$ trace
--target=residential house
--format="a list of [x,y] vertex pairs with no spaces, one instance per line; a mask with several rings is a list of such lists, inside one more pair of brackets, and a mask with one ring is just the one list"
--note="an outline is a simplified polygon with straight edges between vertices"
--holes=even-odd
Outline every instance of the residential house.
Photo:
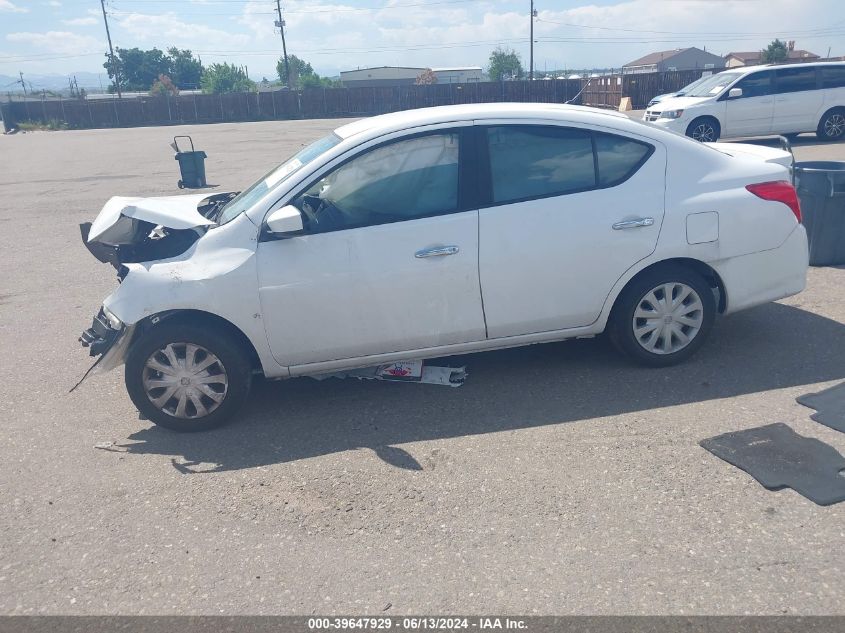
[[711,70],[718,71],[725,68],[725,59],[720,56],[695,47],[688,47],[665,51],[654,52],[626,64],[622,68],[623,74],[658,72],[690,70]]

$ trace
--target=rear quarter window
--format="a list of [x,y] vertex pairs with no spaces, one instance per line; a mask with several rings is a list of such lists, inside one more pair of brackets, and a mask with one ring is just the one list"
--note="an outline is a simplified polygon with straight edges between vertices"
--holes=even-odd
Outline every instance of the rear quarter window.
[[595,133],[595,146],[598,170],[598,187],[610,187],[621,183],[628,179],[643,165],[654,150],[652,146],[645,143],[622,137],[603,133]]
[[822,88],[840,88],[845,87],[845,65],[839,66],[821,67]]

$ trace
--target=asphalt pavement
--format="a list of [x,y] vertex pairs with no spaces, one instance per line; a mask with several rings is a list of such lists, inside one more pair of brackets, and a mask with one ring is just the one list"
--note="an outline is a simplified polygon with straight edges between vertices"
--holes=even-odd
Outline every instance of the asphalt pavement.
[[[845,268],[812,268],[804,294],[717,320],[710,340],[692,360],[676,368],[649,370],[630,365],[599,338],[464,356],[446,361],[467,366],[469,378],[462,388],[331,379],[258,383],[253,398],[236,423],[212,432],[181,436],[138,419],[118,371],[89,380],[73,393],[67,392],[91,363],[76,339],[116,283],[113,269],[94,260],[81,244],[78,223],[93,219],[110,195],[177,195],[178,166],[169,147],[173,134],[189,134],[208,157],[209,192],[241,189],[301,146],[342,122],[323,120],[31,133],[0,137],[0,247],[4,272],[0,281],[0,403],[0,614],[402,614],[415,613],[608,614],[843,614],[845,504],[819,507],[791,490],[772,492],[697,445],[705,437],[780,421],[845,453],[845,436],[812,420],[795,397],[845,381]],[[795,143],[798,159],[845,159],[845,144],[820,144],[810,135]]]

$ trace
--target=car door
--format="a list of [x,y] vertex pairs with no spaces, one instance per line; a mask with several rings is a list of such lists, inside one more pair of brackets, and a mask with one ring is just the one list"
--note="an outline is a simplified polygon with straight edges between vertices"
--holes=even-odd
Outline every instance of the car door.
[[823,102],[823,92],[819,88],[816,66],[796,65],[779,68],[775,70],[774,110],[772,132],[777,133],[784,133],[810,131],[816,129],[818,113]]
[[[774,107],[774,99],[772,93],[773,70],[766,70],[751,73],[732,86],[720,99],[726,99],[725,122],[722,136],[742,136],[761,135],[771,133]],[[742,96],[731,98],[729,93],[732,88],[742,88]]]
[[494,338],[588,326],[597,320],[610,290],[628,268],[654,251],[664,213],[666,154],[662,144],[638,137],[613,133],[609,130],[499,122],[478,128],[482,147],[487,149],[486,196],[479,215],[481,285],[489,338]]
[[478,275],[478,236],[477,209],[467,207],[464,191],[467,178],[459,178],[463,130],[454,128],[406,136],[360,151],[350,159],[336,161],[290,200],[305,214],[306,228],[303,234],[286,239],[263,239],[258,248],[259,288],[264,324],[272,352],[279,364],[293,366],[458,343],[484,339],[485,333]]

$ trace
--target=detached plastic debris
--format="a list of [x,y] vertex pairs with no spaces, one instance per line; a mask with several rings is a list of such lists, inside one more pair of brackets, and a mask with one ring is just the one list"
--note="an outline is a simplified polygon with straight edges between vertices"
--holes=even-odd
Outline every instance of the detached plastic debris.
[[404,361],[340,372],[311,376],[319,381],[329,378],[338,378],[343,379],[348,377],[361,379],[403,382],[411,382],[458,387],[464,383],[467,377],[466,367],[452,368],[426,365],[423,360]]

